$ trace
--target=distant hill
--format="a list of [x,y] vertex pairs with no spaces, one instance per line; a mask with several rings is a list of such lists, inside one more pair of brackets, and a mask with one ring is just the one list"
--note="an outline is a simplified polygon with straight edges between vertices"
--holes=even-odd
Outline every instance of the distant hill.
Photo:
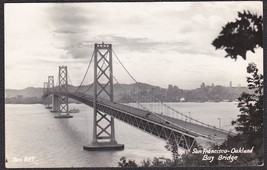
[[[27,87],[28,88],[18,90],[14,89],[6,89],[5,91],[6,97],[16,97],[19,95],[23,95],[23,97],[41,97],[43,93],[43,88]],[[133,88],[137,85],[131,84],[114,84],[114,94],[124,94],[122,93],[128,94],[126,93],[135,89]],[[93,93],[93,87],[92,85],[89,89],[90,85],[85,85],[87,86],[81,86],[78,91],[79,92]],[[143,89],[150,89],[156,86],[153,86],[148,84],[142,83],[138,83],[138,86],[142,88]],[[77,88],[78,87],[69,85],[68,88],[69,92],[73,92],[76,91]]]
[[[145,97],[148,93],[153,95],[158,99],[165,102],[178,102],[182,101],[195,102],[201,102],[212,101],[216,102],[223,101],[232,101],[236,100],[243,92],[251,92],[245,87],[227,87],[216,85],[218,86],[208,86],[190,90],[186,90],[180,89],[176,86],[172,88],[169,87],[168,89],[143,83],[133,84],[114,84],[114,100],[118,102],[133,102],[137,99],[140,102],[153,102],[155,99]],[[18,97],[19,95],[24,98],[31,97],[41,98],[43,92],[43,88],[29,87],[21,90],[7,89],[5,90],[6,98]],[[93,85],[84,85],[86,86],[81,86],[78,90],[79,93],[93,94]],[[77,89],[77,87],[69,85],[67,90],[70,92],[75,92]],[[100,96],[107,99],[107,94],[106,96],[104,92]],[[106,87],[109,88],[109,86]]]
[[10,98],[11,97],[17,97],[19,95],[23,95],[25,97],[39,97],[37,98],[41,97],[41,96],[43,93],[43,88],[42,88],[29,87],[24,89],[18,90],[10,89],[6,89],[5,92],[6,97]]

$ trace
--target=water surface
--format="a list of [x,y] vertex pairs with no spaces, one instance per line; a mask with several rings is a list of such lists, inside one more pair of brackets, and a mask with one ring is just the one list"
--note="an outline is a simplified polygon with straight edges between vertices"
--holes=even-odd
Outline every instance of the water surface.
[[[92,108],[83,104],[70,104],[70,108],[79,108],[81,113],[75,113],[73,119],[54,119],[54,113],[51,113],[40,104],[31,105],[9,104],[5,105],[6,153],[6,157],[8,161],[6,165],[7,168],[48,167],[117,167],[117,163],[123,155],[129,159],[134,159],[137,163],[146,158],[150,158],[162,156],[171,157],[170,152],[165,149],[165,141],[159,139],[120,121],[115,120],[115,130],[117,142],[125,145],[124,151],[107,151],[91,152],[83,150],[83,146],[92,141]],[[237,118],[238,110],[236,103],[167,103],[172,107],[199,120],[210,124],[214,126],[218,126],[218,118],[221,118],[221,127],[227,130],[234,129],[231,125],[231,121]],[[153,103],[146,106],[157,108]],[[169,114],[174,114],[170,112]]]

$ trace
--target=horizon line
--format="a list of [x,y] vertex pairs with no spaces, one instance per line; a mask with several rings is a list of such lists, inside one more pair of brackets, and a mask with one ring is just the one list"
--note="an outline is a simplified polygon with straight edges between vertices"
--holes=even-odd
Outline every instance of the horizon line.
[[[177,85],[169,84],[166,88],[156,85],[154,85],[146,83],[140,82],[136,82],[139,83],[140,83],[152,86],[161,88],[166,89],[170,88],[169,87],[169,86],[176,87],[179,89],[184,90],[192,90],[201,88],[201,86],[200,88],[201,84],[200,85],[199,87],[188,89],[179,88],[179,86]],[[43,90],[43,87],[38,87],[30,86],[28,87],[27,87],[19,89],[9,88],[5,88],[5,92],[7,90],[23,90],[29,88],[42,88]],[[219,85],[220,84],[216,85],[214,83],[214,87],[218,86],[225,87],[233,87],[231,88],[238,87],[248,87],[246,86],[239,85],[235,86],[231,86]],[[128,85],[137,84],[135,83],[128,84],[124,83],[115,83],[112,85],[118,85],[116,84],[123,85]],[[69,86],[78,87],[79,85],[75,86],[77,85],[72,85],[68,84]],[[205,87],[212,87],[212,85],[205,85]],[[80,85],[82,86],[87,86],[92,84],[88,84],[86,85]],[[55,87],[57,87],[56,85]]]

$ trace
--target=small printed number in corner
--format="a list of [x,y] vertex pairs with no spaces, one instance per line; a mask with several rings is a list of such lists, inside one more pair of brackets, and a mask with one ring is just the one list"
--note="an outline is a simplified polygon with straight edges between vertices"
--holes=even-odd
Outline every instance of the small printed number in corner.
[[[35,161],[35,157],[33,156],[26,156],[22,158],[14,157],[12,158],[12,162],[34,162]],[[8,163],[8,159],[6,159],[6,163]]]

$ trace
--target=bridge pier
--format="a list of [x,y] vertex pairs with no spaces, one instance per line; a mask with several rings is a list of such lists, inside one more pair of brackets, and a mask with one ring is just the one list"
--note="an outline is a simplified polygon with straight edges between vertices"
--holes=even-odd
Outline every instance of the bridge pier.
[[54,95],[52,95],[52,110],[49,111],[52,113],[58,113],[59,108],[58,101],[58,96]]
[[[94,57],[94,96],[93,107],[94,111],[93,130],[93,140],[90,145],[84,146],[83,147],[84,150],[94,151],[101,150],[124,150],[124,144],[118,144],[115,139],[115,135],[114,118],[106,114],[99,111],[97,107],[97,99],[99,98],[100,94],[105,96],[112,102],[114,102],[113,89],[113,79],[112,56],[112,44],[107,44],[101,43],[103,44],[95,44]],[[101,84],[100,80],[106,82]],[[98,72],[100,73],[98,76]]]
[[84,151],[85,150],[92,151],[98,151],[113,150],[124,150],[124,146],[123,144],[119,144],[115,143],[113,144],[110,142],[94,142],[96,143],[92,143],[92,144],[87,146],[83,146]]
[[[43,97],[43,102],[45,106],[46,109],[51,109],[50,104],[50,98],[48,97],[44,98]],[[49,87],[48,82],[44,82],[43,87],[43,94],[47,93],[49,89]]]
[[49,96],[46,98],[47,102],[47,107],[46,105],[45,109],[52,109],[51,105],[50,107],[51,101],[51,97]]
[[43,99],[43,104],[45,105],[45,109],[48,109],[49,100],[47,96],[46,98]]
[[53,117],[56,118],[72,118],[73,116],[69,114],[69,112],[68,97],[66,96],[60,95],[61,92],[65,91],[67,92],[68,85],[68,81],[67,66],[59,66],[59,77],[58,75],[59,81],[59,95],[57,100],[58,106],[55,105],[55,108],[58,108],[58,114]]
[[52,93],[51,98],[51,104],[52,106],[50,112],[53,113],[57,113],[58,111],[58,96],[54,95],[54,76],[48,76],[48,85],[49,91],[50,89]]

